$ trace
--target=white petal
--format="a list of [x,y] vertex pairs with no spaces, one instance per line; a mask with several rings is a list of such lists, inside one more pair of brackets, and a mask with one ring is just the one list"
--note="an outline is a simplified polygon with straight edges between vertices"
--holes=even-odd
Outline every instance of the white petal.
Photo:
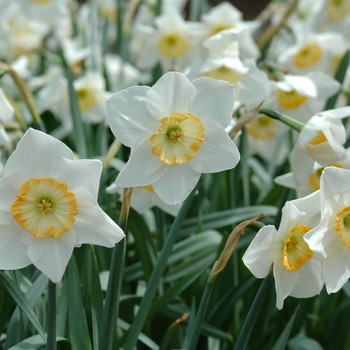
[[303,95],[309,97],[317,97],[317,88],[314,82],[309,78],[304,76],[294,75],[286,75],[285,77],[285,81],[290,84],[293,88],[294,90]]
[[341,84],[337,81],[326,74],[322,72],[310,72],[310,73],[306,75],[314,82],[317,88],[317,98],[320,99],[326,99],[332,96],[337,92],[338,92],[341,86]]
[[79,246],[82,244],[89,244],[112,247],[123,238],[126,237],[121,229],[99,206],[93,197],[88,192],[81,190],[76,193],[79,210],[79,214],[75,218],[74,229],[76,233],[76,237],[75,246]]
[[27,178],[18,174],[14,174],[0,179],[0,224],[8,224],[14,220],[13,215],[11,209],[12,204],[17,200],[17,194],[19,194],[19,190],[21,186],[26,180]]
[[184,201],[188,196],[198,182],[200,177],[200,173],[196,172],[192,167],[186,164],[177,165],[166,167],[166,171],[161,178],[152,184],[155,191],[163,201],[169,204],[175,204]]
[[278,309],[282,309],[284,299],[289,296],[291,292],[296,284],[298,279],[298,271],[293,271],[287,270],[282,263],[281,257],[278,262],[277,260],[273,266],[275,281],[276,293],[277,295],[276,306]]
[[28,246],[28,256],[32,263],[53,282],[56,283],[60,282],[70,259],[75,245],[76,238],[76,234],[73,228],[72,228],[59,238],[57,239],[49,237],[50,238],[36,238],[32,236],[27,240]]
[[322,113],[318,113],[318,115],[327,117],[332,118],[339,119],[343,118],[348,117],[350,116],[350,106],[348,106],[346,107],[338,108],[321,112]]
[[152,88],[148,91],[146,96],[148,109],[153,116],[159,120],[165,117],[170,117],[174,112],[178,112],[186,114],[194,96],[196,95],[196,90],[192,83],[189,81],[187,77],[180,73],[176,72],[168,72],[161,77]]
[[0,225],[0,269],[9,270],[19,269],[31,264],[30,260],[27,253],[27,246],[23,242],[22,238],[27,234],[17,223],[13,222],[12,224],[8,225]]
[[276,244],[272,243],[273,239],[277,236],[277,231],[275,227],[271,225],[267,225],[260,229],[252,241],[242,258],[243,262],[253,275],[258,278],[262,278],[266,277],[270,270],[276,255],[280,253]]
[[78,189],[83,188],[89,191],[93,197],[93,198],[97,198],[99,186],[100,178],[102,170],[102,165],[101,161],[97,160],[88,160],[84,159],[80,160],[73,160],[63,159],[61,162],[52,168],[51,176],[63,182],[67,183],[70,192],[74,192]]
[[116,184],[121,187],[127,187],[146,186],[152,184],[160,178],[165,172],[167,167],[160,159],[160,158],[152,154],[152,145],[149,139],[145,140],[140,140],[131,151],[131,155],[129,160],[123,170],[119,174],[116,180]]
[[50,168],[63,158],[73,159],[73,153],[64,143],[45,133],[30,128],[24,135],[18,144],[16,149],[9,158],[5,166],[4,173],[5,176],[15,173],[22,173],[29,177],[41,177],[50,176]]
[[298,185],[296,181],[295,176],[294,174],[290,172],[276,177],[275,179],[274,177],[274,182],[279,185],[289,188],[293,189],[297,189],[298,187]]
[[217,80],[205,77],[202,77],[191,82],[197,88],[197,94],[194,100],[194,103],[191,109],[191,112],[203,120],[216,120],[222,127],[226,127],[231,122],[234,103],[234,86],[226,81]]
[[14,109],[13,107],[6,97],[2,89],[0,87],[0,112],[1,110],[0,120],[4,122],[9,122],[12,120],[14,113]]
[[202,120],[205,127],[205,137],[202,145],[193,159],[187,163],[193,167],[193,169],[200,173],[211,173],[226,170],[235,167],[240,159],[240,155],[236,145],[230,138],[227,133],[217,122],[209,120]]
[[299,271],[298,276],[298,280],[290,294],[292,296],[298,298],[305,298],[312,297],[319,294],[324,284],[322,279],[322,275],[321,261],[310,260],[310,261],[302,266]]
[[347,281],[350,276],[350,260],[342,254],[335,253],[330,255],[324,260],[323,267],[323,276],[327,290],[328,294],[338,292]]
[[147,108],[145,97],[150,88],[146,86],[135,86],[118,92],[112,96],[107,101],[107,120],[116,138],[128,147],[133,147],[137,140],[145,135],[155,133],[160,123],[152,117]]

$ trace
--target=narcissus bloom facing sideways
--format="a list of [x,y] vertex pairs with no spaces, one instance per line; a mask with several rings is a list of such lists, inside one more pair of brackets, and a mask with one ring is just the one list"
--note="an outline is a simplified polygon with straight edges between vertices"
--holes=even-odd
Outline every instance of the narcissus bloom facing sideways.
[[161,199],[169,204],[173,204],[184,201],[198,181],[201,173],[209,173],[222,171],[232,168],[238,163],[240,156],[237,148],[224,129],[230,123],[233,111],[234,97],[233,85],[227,82],[204,77],[190,82],[182,73],[170,72],[162,76],[153,87],[143,86],[136,86],[117,92],[107,102],[107,119],[112,130],[117,139],[131,149],[131,156],[128,162],[117,178],[116,184],[121,187],[151,186]]
[[322,254],[325,258],[323,264],[323,276],[328,293],[334,293],[340,290],[347,281],[350,276],[350,185],[349,178],[350,174],[350,170],[343,169],[335,167],[329,167],[323,170],[320,183],[321,220],[318,226],[306,234],[305,238],[311,249]]
[[319,207],[319,192],[316,192],[304,198],[287,202],[282,211],[282,219],[278,230],[272,225],[265,226],[258,232],[245,253],[243,257],[243,262],[256,278],[263,278],[267,276],[271,269],[273,270],[277,297],[276,305],[278,309],[282,309],[284,300],[288,295],[299,298],[307,298],[319,294],[323,286],[323,282],[321,276],[321,255],[312,251],[304,239],[304,235],[319,223],[320,210]]
[[61,280],[74,248],[84,244],[94,244],[108,247],[112,247],[124,237],[122,230],[102,211],[97,202],[100,175],[102,170],[102,163],[97,160],[73,160],[73,152],[60,141],[44,133],[30,128],[19,142],[16,149],[6,163],[4,171],[4,176],[0,181],[0,269],[19,269],[32,263],[52,281],[57,283]]

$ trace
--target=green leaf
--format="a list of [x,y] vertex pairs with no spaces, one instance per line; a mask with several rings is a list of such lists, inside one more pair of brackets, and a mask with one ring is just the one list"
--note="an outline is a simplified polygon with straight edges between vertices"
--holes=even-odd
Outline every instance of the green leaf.
[[91,350],[90,337],[85,314],[84,309],[82,296],[80,286],[80,278],[75,258],[73,253],[68,265],[66,273],[64,277],[63,283],[67,284],[68,304],[68,321],[69,339],[72,345],[72,350],[80,350],[82,349],[87,350]]
[[[341,61],[340,62],[334,78],[341,84],[343,83],[349,63],[350,59],[350,51],[348,50],[347,50],[344,55]],[[328,99],[324,108],[324,110],[334,109],[337,99],[339,95],[340,91],[337,92],[337,93]]]
[[[46,340],[45,343],[39,335],[35,335],[24,340],[12,347],[7,350],[33,350],[40,349],[44,346],[46,345]],[[56,337],[57,342],[65,342],[69,343],[67,339],[60,337]]]
[[140,262],[143,272],[144,280],[148,281],[151,275],[154,265],[156,258],[156,248],[153,240],[152,235],[142,216],[135,211],[131,209],[129,213],[129,217],[128,228],[133,235],[135,239],[135,246]]
[[100,282],[99,274],[99,270],[96,257],[94,250],[92,246],[87,246],[86,253],[85,262],[85,266],[82,275],[82,284],[84,295],[84,304],[87,310],[87,314],[91,317],[91,323],[93,344],[93,348],[98,350],[99,346],[99,326],[101,325],[103,312],[103,295]]
[[[203,215],[202,230],[204,231],[212,229],[216,229],[230,225],[236,224],[243,221],[253,217],[260,213],[264,213],[266,217],[267,216],[275,216],[277,213],[277,208],[274,206],[260,205],[256,206],[245,207],[227,210],[222,211]],[[196,217],[185,220],[182,228],[179,234],[186,235],[196,232],[196,225],[198,219]]]
[[155,300],[150,310],[149,317],[150,318],[151,318],[160,310],[168,304],[184,290],[193,282],[203,273],[205,269],[201,269],[203,270],[197,271],[192,275],[190,274],[187,276],[170,288],[166,290],[164,294]]
[[[138,340],[152,350],[158,350],[159,348],[159,346],[153,341],[143,333],[140,333],[138,337]],[[120,328],[124,330],[128,330],[130,328],[130,324],[119,318],[118,317],[117,324]]]
[[30,321],[37,330],[42,338],[46,342],[46,336],[44,331],[36,315],[33,310],[28,301],[19,288],[9,277],[2,272],[0,272],[0,278],[4,286],[17,304],[26,315]]
[[273,350],[284,350],[288,342],[289,337],[297,312],[299,308],[299,306],[298,306],[283,331],[280,335],[272,349]]
[[[24,288],[28,288],[26,294],[25,292],[25,297],[28,301],[30,305],[33,309],[42,295],[46,289],[47,285],[47,278],[44,274],[40,273],[40,274],[33,284],[30,285],[30,281],[18,270],[13,271],[17,276],[19,282]],[[22,340],[18,331],[22,325],[25,332],[26,332],[28,328],[28,318],[22,318],[23,314],[21,315],[19,308],[17,307],[12,314],[8,325],[7,332],[6,345],[10,346]],[[44,306],[44,300],[41,301],[43,308]],[[42,320],[41,324],[46,322]]]

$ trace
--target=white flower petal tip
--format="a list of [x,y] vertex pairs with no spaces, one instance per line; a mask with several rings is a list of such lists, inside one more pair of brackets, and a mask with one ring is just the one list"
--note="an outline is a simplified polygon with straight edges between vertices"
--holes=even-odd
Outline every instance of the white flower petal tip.
[[[3,238],[0,243],[0,269],[15,269],[26,266],[32,263],[52,281],[57,283],[61,280],[74,248],[85,243],[111,247],[125,237],[123,231],[102,211],[97,202],[97,194],[102,166],[100,161],[92,160],[73,160],[73,154],[69,148],[60,141],[44,133],[30,128],[21,139],[5,167],[7,175],[0,179],[0,194],[3,199],[0,204],[1,216],[7,219],[1,227]],[[85,174],[89,174],[86,179],[82,178]]]
[[[135,187],[151,185],[162,200],[169,204],[179,203],[185,200],[198,181],[201,173],[217,172],[233,168],[238,163],[240,156],[237,148],[228,136],[224,128],[230,123],[233,111],[234,101],[234,92],[232,84],[208,78],[197,79],[192,82],[183,74],[176,72],[168,72],[161,77],[153,87],[130,88],[115,94],[107,103],[107,119],[114,134],[119,140],[131,148],[131,156],[126,166],[120,173],[116,181],[117,185],[123,187]],[[129,131],[134,137],[134,141],[126,137]]]

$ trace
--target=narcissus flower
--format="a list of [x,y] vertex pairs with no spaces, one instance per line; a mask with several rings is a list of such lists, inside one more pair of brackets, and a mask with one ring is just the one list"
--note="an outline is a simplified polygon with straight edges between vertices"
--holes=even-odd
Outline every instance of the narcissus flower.
[[335,167],[324,168],[320,183],[321,220],[319,225],[305,235],[305,239],[309,245],[311,249],[322,254],[325,258],[323,264],[323,276],[328,293],[334,293],[340,290],[350,277],[350,184],[349,182],[350,170],[343,169]]
[[257,278],[265,278],[272,269],[274,275],[277,298],[276,305],[278,309],[282,309],[284,300],[288,295],[299,298],[307,298],[319,294],[323,286],[323,282],[321,276],[321,255],[312,251],[304,239],[304,235],[318,224],[320,215],[319,202],[319,192],[315,192],[307,197],[300,199],[287,202],[282,211],[282,219],[278,230],[272,225],[265,226],[258,232],[245,253],[243,257],[243,262]]
[[93,244],[112,247],[124,237],[122,230],[104,213],[97,203],[97,197],[102,164],[97,160],[73,160],[73,153],[68,147],[58,140],[40,131],[29,129],[19,142],[16,149],[5,165],[4,176],[0,181],[0,268],[9,270],[22,268],[32,263],[52,281],[57,283],[61,280],[74,248],[83,244]]
[[206,78],[200,78],[190,82],[182,73],[170,72],[161,77],[153,87],[137,86],[120,91],[113,95],[107,102],[107,119],[116,138],[127,146],[131,148],[131,156],[126,166],[120,173],[116,181],[117,185],[121,187],[131,187],[152,185],[155,192],[168,204],[174,204],[182,201],[187,197],[198,181],[201,173],[217,172],[233,168],[239,160],[240,156],[237,148],[224,129],[230,123],[233,111],[234,97],[233,85],[227,82]]

